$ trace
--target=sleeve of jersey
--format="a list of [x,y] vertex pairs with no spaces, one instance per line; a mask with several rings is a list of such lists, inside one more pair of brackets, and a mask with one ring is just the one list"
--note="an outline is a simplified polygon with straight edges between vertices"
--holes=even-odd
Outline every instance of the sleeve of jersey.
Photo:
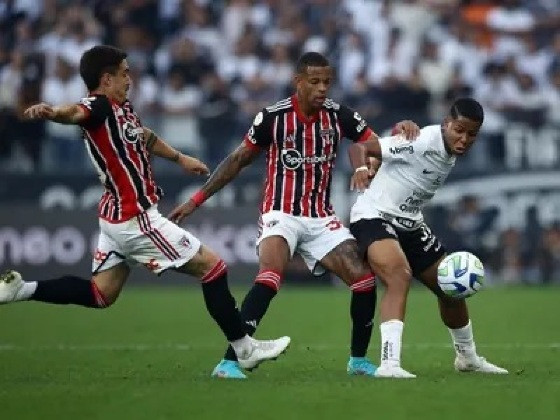
[[386,162],[389,161],[406,161],[407,157],[414,153],[414,147],[412,142],[408,141],[401,135],[396,136],[384,137],[378,139],[381,147],[381,160]]
[[259,150],[267,147],[271,144],[273,135],[272,129],[273,116],[264,109],[256,115],[252,125],[244,138],[244,144],[251,149]]
[[341,105],[339,114],[343,137],[346,137],[352,141],[357,143],[362,142],[367,140],[373,132],[366,122],[359,113],[345,106]]
[[81,125],[86,128],[94,128],[104,123],[106,119],[112,111],[111,105],[106,96],[93,96],[89,97],[83,98],[78,105],[86,112],[86,118],[82,121]]

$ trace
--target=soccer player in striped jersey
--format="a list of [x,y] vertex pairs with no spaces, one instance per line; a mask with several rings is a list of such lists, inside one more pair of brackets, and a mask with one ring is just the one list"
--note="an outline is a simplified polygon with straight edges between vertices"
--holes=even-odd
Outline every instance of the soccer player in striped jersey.
[[200,280],[207,309],[230,343],[242,365],[249,369],[266,360],[275,358],[286,349],[290,341],[289,337],[268,341],[258,341],[247,335],[241,318],[227,284],[227,268],[223,260],[191,234],[162,216],[156,207],[162,193],[154,181],[149,156],[154,155],[175,162],[189,173],[204,175],[209,172],[205,164],[172,148],[148,128],[143,126],[126,97],[131,83],[125,52],[110,46],[94,46],[81,56],[80,73],[89,91],[89,96],[77,104],[54,106],[42,103],[31,106],[23,114],[30,119],[47,119],[58,123],[79,125],[82,129],[86,147],[105,190],[98,207],[100,234],[93,260],[91,279],[69,276],[40,281],[24,281],[18,272],[10,270],[0,275],[0,303],[29,300],[60,304],[74,304],[92,308],[105,308],[115,302],[131,271],[127,262],[131,260],[144,265],[156,275],[169,269],[196,277]]
[[[332,70],[327,59],[319,53],[311,52],[303,55],[297,63],[295,79],[297,90],[295,94],[264,109],[257,114],[249,131],[238,148],[223,161],[202,188],[187,202],[177,207],[170,215],[170,219],[179,222],[230,181],[246,166],[255,160],[264,150],[267,166],[263,199],[261,204],[260,233],[257,243],[260,267],[253,286],[242,303],[241,313],[250,334],[254,332],[281,285],[285,268],[295,252],[299,253],[314,274],[321,274],[326,268],[340,277],[352,289],[351,316],[353,322],[351,356],[346,370],[351,374],[373,375],[376,367],[365,357],[371,334],[375,303],[375,277],[359,254],[355,239],[336,216],[330,202],[332,172],[339,143],[345,137],[355,142],[362,142],[377,136],[358,113],[327,98],[332,79]],[[229,378],[245,378],[237,363],[234,352],[229,348],[223,360],[214,369],[213,376]],[[412,138],[419,128],[409,121],[398,124]]]

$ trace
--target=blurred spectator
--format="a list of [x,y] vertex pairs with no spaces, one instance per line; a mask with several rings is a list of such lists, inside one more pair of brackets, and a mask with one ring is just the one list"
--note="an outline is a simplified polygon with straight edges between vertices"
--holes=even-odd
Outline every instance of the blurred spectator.
[[[80,131],[77,126],[59,124],[52,122],[46,122],[46,130],[49,140],[46,166],[47,170],[64,172],[82,170],[88,165]],[[57,105],[78,102],[77,98],[85,97],[87,93],[84,84],[73,65],[60,55],[56,61],[56,67],[54,75],[48,77],[43,81],[41,100],[52,105]]]
[[460,239],[460,249],[469,251],[479,256],[484,260],[487,254],[486,250],[483,246],[484,241],[483,234],[490,232],[497,215],[497,211],[494,208],[482,209],[478,198],[474,196],[469,195],[462,198],[457,205],[455,212],[451,215],[449,228],[455,233],[455,237]]
[[198,126],[194,115],[201,103],[202,97],[202,93],[199,87],[193,84],[187,84],[184,69],[180,66],[170,68],[161,96],[161,104],[162,116],[161,133],[166,142],[179,150],[188,154],[196,155],[200,155],[201,149],[201,145],[198,137]]
[[236,107],[229,93],[227,84],[215,73],[210,73],[203,79],[203,97],[199,111],[199,128],[201,137],[203,142],[207,161],[213,166],[222,160],[233,142],[238,142],[243,134],[237,132],[236,115]]

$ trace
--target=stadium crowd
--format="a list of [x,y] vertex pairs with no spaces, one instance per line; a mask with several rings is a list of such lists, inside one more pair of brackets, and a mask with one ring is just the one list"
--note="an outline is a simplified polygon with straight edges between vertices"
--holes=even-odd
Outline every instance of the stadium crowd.
[[[465,173],[485,173],[505,167],[505,131],[513,122],[532,127],[560,127],[560,9],[556,0],[203,0],[0,0],[0,171],[15,173],[80,173],[92,171],[75,127],[39,121],[22,121],[20,112],[32,103],[43,101],[53,104],[73,102],[87,94],[76,68],[82,52],[98,43],[112,44],[126,50],[134,84],[129,95],[140,117],[174,147],[205,159],[213,168],[241,138],[258,110],[292,93],[293,63],[302,52],[314,50],[326,54],[337,71],[332,97],[355,107],[378,133],[386,132],[398,119],[412,119],[422,126],[438,120],[454,98],[471,94],[484,105],[485,119],[481,136],[467,160],[456,169]],[[560,228],[555,224],[541,227],[537,217],[528,215],[524,230],[516,228],[495,232],[492,211],[478,209],[476,199],[468,196],[457,204],[457,212],[447,212],[440,225],[459,248],[471,248],[482,255],[506,280],[523,278],[537,282],[560,278],[560,244]],[[495,239],[486,241],[484,249],[475,249],[480,237],[492,230]],[[349,168],[344,151],[338,165]],[[171,171],[170,166],[156,166],[156,171]]]

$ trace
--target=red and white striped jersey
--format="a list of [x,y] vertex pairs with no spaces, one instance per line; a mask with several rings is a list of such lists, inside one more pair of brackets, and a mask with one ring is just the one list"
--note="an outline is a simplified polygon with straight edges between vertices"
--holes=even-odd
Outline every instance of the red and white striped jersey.
[[243,140],[248,147],[267,149],[267,168],[261,213],[277,210],[296,216],[315,217],[327,217],[334,213],[330,202],[331,176],[339,142],[344,136],[355,142],[365,141],[372,133],[366,122],[357,112],[330,99],[326,99],[320,111],[311,118],[307,118],[299,109],[297,98],[295,95],[264,109],[256,115],[252,126]]
[[105,188],[98,207],[99,216],[109,222],[115,223],[125,221],[146,210],[158,202],[162,194],[161,189],[155,184],[148,153],[143,140],[143,129],[140,121],[128,100],[121,104],[112,101],[104,95],[94,95],[81,100],[79,105],[86,111],[87,117],[81,124],[84,138],[87,149],[101,181]]

